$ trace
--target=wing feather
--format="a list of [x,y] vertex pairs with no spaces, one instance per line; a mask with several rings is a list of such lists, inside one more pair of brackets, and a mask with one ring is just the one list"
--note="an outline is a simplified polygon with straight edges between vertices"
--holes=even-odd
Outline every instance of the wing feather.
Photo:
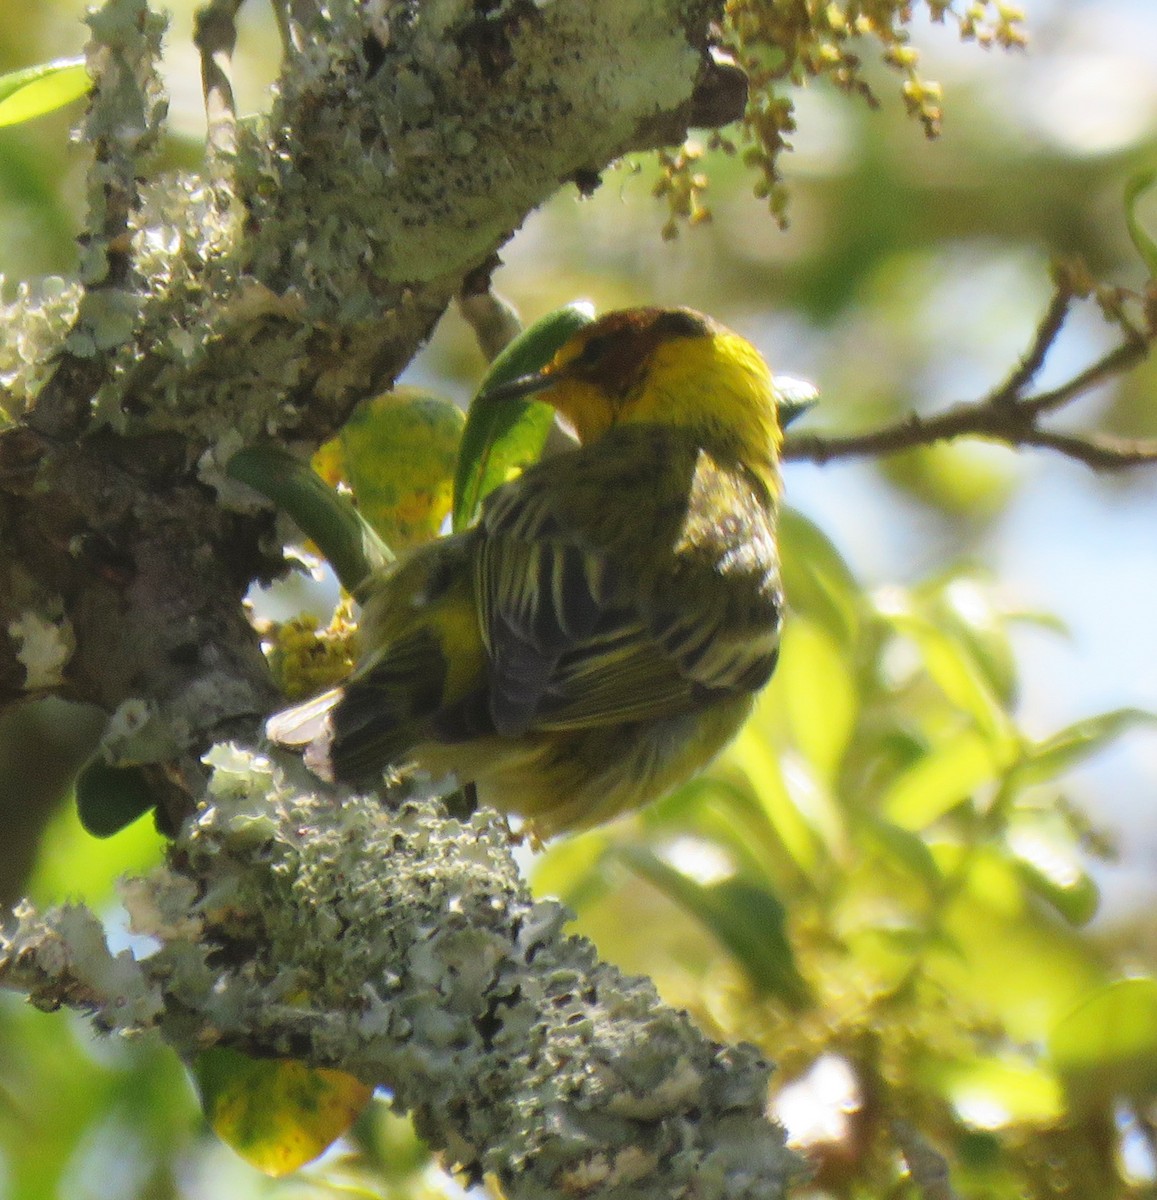
[[[619,428],[592,448],[581,448],[537,466],[494,494],[479,523],[474,577],[483,637],[490,663],[486,701],[496,731],[513,736],[531,729],[560,730],[671,716],[689,711],[713,694],[755,690],[770,673],[777,643],[780,600],[770,502],[673,432],[653,427]],[[719,485],[731,488],[726,536],[711,522],[717,509],[703,503]]]

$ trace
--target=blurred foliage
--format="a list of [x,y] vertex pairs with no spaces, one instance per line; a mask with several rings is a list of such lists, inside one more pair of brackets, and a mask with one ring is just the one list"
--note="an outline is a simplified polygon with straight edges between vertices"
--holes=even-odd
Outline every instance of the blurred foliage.
[[[793,612],[779,673],[734,750],[707,775],[638,817],[552,846],[531,868],[538,890],[564,896],[607,958],[644,973],[720,1038],[750,1038],[780,1063],[776,1104],[816,1166],[813,1194],[873,1200],[931,1197],[936,1154],[948,1160],[955,1195],[970,1200],[1152,1196],[1157,1123],[1157,931],[1147,910],[1107,933],[1089,924],[1098,905],[1097,860],[1112,847],[1086,814],[1110,803],[1078,768],[1100,749],[1149,719],[1129,706],[1045,723],[1023,696],[1058,686],[1028,677],[1018,656],[1027,631],[1050,626],[978,563],[996,561],[1009,511],[1026,488],[1059,479],[1059,494],[1147,495],[1141,476],[1096,481],[984,446],[952,446],[879,465],[789,476],[788,491],[849,519],[842,533],[790,509],[783,517],[784,574]],[[1135,281],[1142,270],[1129,236],[1153,229],[1154,197],[1124,187],[1152,168],[1157,132],[1149,0],[1043,0],[1029,7],[1032,59],[959,53],[958,35],[1015,45],[1020,25],[1008,4],[918,3],[911,47],[899,0],[795,4],[732,0],[727,34],[757,83],[743,129],[608,172],[601,190],[581,205],[565,195],[532,219],[508,249],[500,284],[531,315],[589,294],[601,310],[629,303],[689,303],[740,327],[781,365],[820,384],[824,427],[855,429],[981,393],[1015,363],[1048,296],[1048,258],[1082,257],[1096,278]],[[295,1179],[273,1183],[239,1161],[206,1130],[184,1072],[156,1043],[96,1041],[80,1020],[38,1013],[0,1002],[0,1198],[14,1200],[361,1194],[410,1198],[452,1192],[404,1122],[374,1103],[338,1150]],[[83,199],[83,156],[67,143],[67,112],[0,131],[0,269],[14,280],[71,268]],[[160,840],[144,821],[98,844],[63,806],[54,821],[32,820],[41,856],[28,888],[39,902],[75,896],[113,914],[112,878],[155,860]],[[0,801],[11,836],[61,790],[92,738],[75,714],[54,714],[60,733],[37,741],[41,758],[68,744],[45,800],[18,769],[30,711],[0,729]],[[82,0],[6,6],[0,71],[79,52]],[[175,130],[163,148],[167,165],[196,163],[199,92],[188,36],[193,4],[178,2],[170,39]],[[414,372],[438,393],[467,394],[481,372],[469,330],[451,316]],[[1157,435],[1153,362],[1108,387],[1097,402],[1101,427],[1124,434]],[[245,6],[236,66],[242,103],[272,74],[278,38],[263,7]],[[898,582],[868,579],[848,565],[900,527],[910,531]],[[1103,331],[1089,323],[1056,348],[1060,371],[1104,348]],[[1035,538],[1073,541],[1091,565],[1101,546],[1098,528],[1055,529],[1046,517]],[[349,645],[344,618],[317,676],[328,678]],[[672,216],[698,223],[664,248],[655,235]],[[927,145],[904,111],[941,137]]]
[[563,897],[580,912],[580,928],[625,967],[652,975],[669,1001],[689,1008],[717,1037],[751,1039],[779,1062],[781,1090],[833,1055],[849,1069],[850,1090],[824,1124],[797,1089],[780,1109],[831,1195],[900,1196],[913,1172],[903,1131],[911,1128],[948,1158],[961,1196],[1078,1199],[1125,1194],[1115,1129],[1124,1104],[1141,1120],[1154,1093],[1157,1058],[1148,1016],[1157,980],[1132,979],[1124,996],[1110,959],[1083,932],[1098,903],[1082,849],[1084,827],[1066,802],[1066,773],[1148,715],[1124,710],[1029,739],[1015,721],[1017,677],[1008,631],[1026,616],[1003,609],[993,579],[956,568],[910,588],[863,589],[817,527],[789,511],[780,536],[793,609],[779,669],[738,743],[718,766],[629,825],[587,834],[549,851],[535,866],[535,886]]

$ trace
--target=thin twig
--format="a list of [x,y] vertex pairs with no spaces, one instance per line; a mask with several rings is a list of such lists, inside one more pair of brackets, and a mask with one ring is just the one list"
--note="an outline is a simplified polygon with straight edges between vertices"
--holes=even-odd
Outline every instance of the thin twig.
[[1148,355],[1150,344],[1141,334],[1133,333],[1128,339],[1068,382],[1052,390],[1017,402],[1020,409],[1034,417],[1047,412],[1055,411],[1081,395],[1113,377],[1135,366]]
[[277,26],[282,49],[283,59],[288,59],[295,49],[292,38],[289,16],[285,0],[270,0],[271,6]]
[[491,274],[497,263],[488,261],[467,276],[458,294],[457,303],[460,313],[472,328],[481,350],[487,361],[491,361],[521,332],[522,326],[517,310],[506,300],[491,288]]
[[994,405],[1005,405],[1014,403],[1039,372],[1069,313],[1075,294],[1070,285],[1063,281],[1059,281],[1047,309],[1038,326],[1031,346],[1004,383],[988,397]]
[[106,131],[109,112],[129,94],[147,105],[149,85],[154,79],[153,47],[144,29],[138,35],[107,44],[107,56],[101,56],[95,42],[89,49],[90,72],[94,72],[92,97],[85,130],[92,137],[93,157],[89,170],[90,198],[86,232],[81,238],[103,254],[103,265],[95,253],[82,279],[85,289],[70,336],[85,348],[79,351],[67,339],[57,357],[55,371],[43,387],[25,423],[48,440],[67,441],[80,434],[88,421],[92,399],[110,376],[111,364],[107,346],[93,351],[92,309],[95,294],[131,291],[134,281],[131,218],[138,206],[141,161],[155,143],[158,126],[155,115],[131,136],[112,136]]
[[1022,439],[1020,444],[1043,447],[1055,450],[1096,470],[1112,470],[1157,463],[1157,440],[1114,438],[1096,434],[1070,434],[1040,429],[1034,427]]
[[1035,446],[1050,449],[1097,470],[1115,470],[1157,462],[1157,440],[1112,438],[1094,433],[1055,432],[1041,427],[1038,419],[1069,404],[1077,398],[1137,365],[1148,355],[1154,334],[1141,332],[1121,316],[1116,322],[1125,330],[1125,340],[1067,382],[1029,398],[1021,394],[1038,373],[1070,312],[1076,290],[1061,280],[1026,352],[1006,381],[981,400],[957,404],[929,417],[912,414],[878,429],[850,435],[793,434],[786,439],[782,457],[788,460],[809,460],[821,464],[838,459],[892,454],[961,437],[981,437],[1015,447]]
[[223,159],[231,156],[236,149],[236,107],[228,70],[236,42],[235,18],[244,0],[213,0],[197,12],[194,25],[194,42],[200,52],[203,94],[207,119],[207,145],[210,161],[219,164]]

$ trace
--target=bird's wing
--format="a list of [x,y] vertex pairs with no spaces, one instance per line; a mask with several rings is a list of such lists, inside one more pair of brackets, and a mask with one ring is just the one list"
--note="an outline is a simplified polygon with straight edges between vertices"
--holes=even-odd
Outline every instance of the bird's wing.
[[[698,457],[694,449],[650,427],[551,459],[495,493],[483,516],[474,569],[480,619],[490,663],[487,703],[495,729],[512,736],[530,729],[564,729],[649,719],[686,712],[712,691],[752,690],[753,671],[738,670],[732,656],[743,657],[744,637],[726,652],[715,645],[721,632],[738,630],[724,578],[706,549],[689,544],[684,562],[674,559],[688,528],[687,507],[694,488]],[[703,620],[711,656],[698,640]]]

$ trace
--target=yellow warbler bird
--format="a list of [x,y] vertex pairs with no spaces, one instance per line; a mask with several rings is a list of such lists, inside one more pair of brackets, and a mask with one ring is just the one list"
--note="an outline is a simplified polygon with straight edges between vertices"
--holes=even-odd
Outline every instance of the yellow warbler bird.
[[306,762],[330,780],[364,783],[388,768],[418,767],[476,785],[480,801],[526,818],[540,837],[597,823],[663,795],[705,765],[736,733],[777,663],[782,603],[775,525],[781,431],[770,370],[755,348],[741,337],[691,309],[640,308],[609,313],[572,336],[543,370],[495,388],[490,397],[536,394],[554,407],[578,438],[579,447],[538,464],[491,493],[474,528],[418,548],[370,580],[363,593],[363,658],[344,686],[270,719],[268,736],[284,745],[307,746]]

